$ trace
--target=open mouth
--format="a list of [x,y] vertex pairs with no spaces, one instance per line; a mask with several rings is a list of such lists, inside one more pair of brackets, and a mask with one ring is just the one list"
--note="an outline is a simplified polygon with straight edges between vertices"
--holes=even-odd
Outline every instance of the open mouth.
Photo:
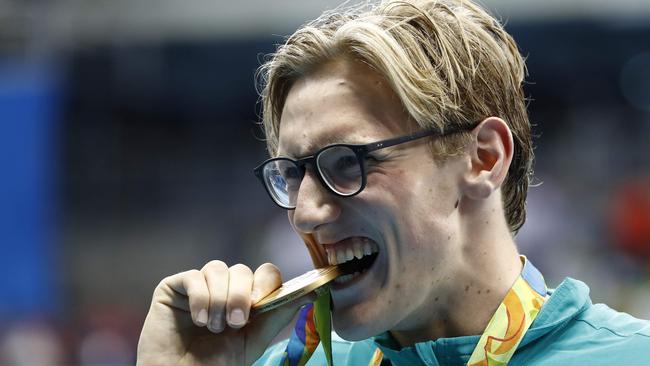
[[363,256],[361,259],[355,258],[349,261],[339,265],[339,266],[344,274],[338,277],[334,282],[340,283],[344,283],[348,282],[358,275],[363,273],[367,271],[372,265],[377,258],[378,254],[377,252],[367,256]]
[[351,238],[334,247],[327,248],[328,260],[331,265],[338,265],[344,274],[340,276],[333,282],[339,284],[345,284],[367,271],[374,263],[378,256],[379,248],[375,242],[367,238]]

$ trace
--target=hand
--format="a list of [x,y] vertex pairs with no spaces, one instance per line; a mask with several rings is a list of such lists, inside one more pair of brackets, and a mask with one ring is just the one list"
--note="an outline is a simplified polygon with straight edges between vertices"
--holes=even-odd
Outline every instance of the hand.
[[222,261],[210,261],[202,269],[179,273],[163,279],[154,291],[152,302],[140,337],[137,354],[137,364],[141,366],[158,365],[249,365],[259,358],[272,340],[291,320],[301,305],[310,301],[307,297],[255,317],[249,320],[251,305],[264,297],[282,284],[281,274],[277,267],[268,263],[261,265],[254,273],[246,265],[239,264],[229,267]]

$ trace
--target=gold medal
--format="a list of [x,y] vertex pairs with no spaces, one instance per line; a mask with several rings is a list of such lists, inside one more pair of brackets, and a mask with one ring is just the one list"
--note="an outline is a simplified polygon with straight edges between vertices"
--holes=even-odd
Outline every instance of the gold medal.
[[320,289],[343,273],[337,266],[329,266],[327,267],[314,269],[302,275],[292,279],[284,283],[277,289],[256,303],[252,305],[252,314],[257,315],[271,310],[281,306],[299,298],[313,291],[318,294]]

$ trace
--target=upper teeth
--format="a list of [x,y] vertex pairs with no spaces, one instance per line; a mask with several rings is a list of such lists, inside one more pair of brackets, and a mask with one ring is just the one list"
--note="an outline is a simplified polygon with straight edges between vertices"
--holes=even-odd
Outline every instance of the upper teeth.
[[329,264],[332,265],[342,264],[355,258],[360,259],[365,255],[369,255],[379,251],[377,244],[373,241],[366,238],[359,238],[361,239],[341,245],[337,245],[334,247],[330,247],[326,248]]

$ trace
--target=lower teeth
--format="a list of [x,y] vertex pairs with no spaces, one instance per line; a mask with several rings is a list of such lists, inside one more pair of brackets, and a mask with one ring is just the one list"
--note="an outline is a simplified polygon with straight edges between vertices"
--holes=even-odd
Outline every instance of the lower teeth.
[[334,281],[335,282],[339,284],[347,283],[348,282],[359,275],[361,273],[357,271],[352,274],[343,275],[336,278]]

